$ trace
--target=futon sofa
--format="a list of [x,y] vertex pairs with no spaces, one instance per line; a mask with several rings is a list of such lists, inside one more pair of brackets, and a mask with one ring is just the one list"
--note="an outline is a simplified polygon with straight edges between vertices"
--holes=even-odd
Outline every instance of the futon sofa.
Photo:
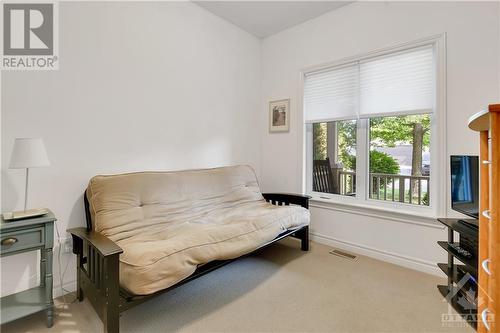
[[144,172],[92,177],[84,195],[87,228],[68,229],[73,239],[73,251],[77,256],[77,297],[81,301],[84,296],[88,298],[103,322],[106,332],[119,332],[119,313],[158,294],[176,287],[235,259],[253,252],[287,236],[300,238],[302,250],[308,251],[308,228],[310,217],[308,209],[308,197],[300,195],[261,193],[254,170],[248,166],[233,166],[220,168],[171,172]]

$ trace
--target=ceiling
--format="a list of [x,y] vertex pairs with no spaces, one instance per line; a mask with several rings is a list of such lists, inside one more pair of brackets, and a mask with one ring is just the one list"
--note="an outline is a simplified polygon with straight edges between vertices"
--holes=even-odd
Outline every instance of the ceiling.
[[236,25],[250,33],[260,38],[264,38],[290,27],[321,15],[330,11],[335,10],[352,2],[353,1],[194,1],[195,3],[216,15]]

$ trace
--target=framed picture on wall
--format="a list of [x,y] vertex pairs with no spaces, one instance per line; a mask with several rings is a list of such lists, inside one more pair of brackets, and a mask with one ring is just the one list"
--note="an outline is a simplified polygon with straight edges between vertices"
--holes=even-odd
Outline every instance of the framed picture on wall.
[[285,99],[283,100],[271,101],[269,104],[269,132],[289,132],[290,116],[290,99]]

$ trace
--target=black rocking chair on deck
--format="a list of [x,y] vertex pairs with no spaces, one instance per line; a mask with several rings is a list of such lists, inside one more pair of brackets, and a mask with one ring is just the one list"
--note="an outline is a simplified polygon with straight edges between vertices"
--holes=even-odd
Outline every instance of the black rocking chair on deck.
[[317,192],[328,193],[336,193],[335,188],[334,178],[331,167],[329,158],[327,156],[326,160],[313,160],[313,191]]

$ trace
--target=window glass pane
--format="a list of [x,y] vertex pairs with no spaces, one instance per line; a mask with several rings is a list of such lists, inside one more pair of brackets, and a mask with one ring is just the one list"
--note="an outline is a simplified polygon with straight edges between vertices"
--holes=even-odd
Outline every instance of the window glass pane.
[[355,120],[349,120],[345,121],[338,121],[315,123],[313,125],[313,178],[313,191],[327,193],[355,196],[356,190],[356,132],[357,124]]
[[426,114],[405,116],[370,118],[369,176],[370,194],[371,199],[400,202],[428,206],[430,201],[429,195],[430,183],[430,116]]

